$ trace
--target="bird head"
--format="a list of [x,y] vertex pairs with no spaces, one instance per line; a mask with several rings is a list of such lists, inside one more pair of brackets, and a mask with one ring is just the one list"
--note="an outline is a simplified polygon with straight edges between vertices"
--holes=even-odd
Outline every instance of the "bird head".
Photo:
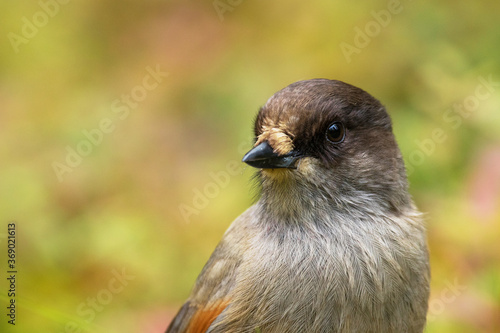
[[385,210],[398,211],[412,205],[407,190],[407,184],[404,164],[392,131],[391,120],[384,107],[379,101],[363,90],[340,81],[323,79],[314,79],[294,83],[275,93],[260,110],[255,121],[255,145],[243,158],[243,162],[259,169],[263,197],[270,199],[290,199],[292,204],[313,206],[320,202],[335,203],[337,207],[363,208],[367,200]]

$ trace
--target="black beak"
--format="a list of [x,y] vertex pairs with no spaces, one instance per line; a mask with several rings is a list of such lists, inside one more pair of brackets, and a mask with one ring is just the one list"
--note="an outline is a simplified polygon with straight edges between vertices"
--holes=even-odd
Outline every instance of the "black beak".
[[272,148],[266,140],[260,144],[252,149],[243,157],[242,161],[253,167],[258,168],[295,168],[295,161],[300,158],[299,154],[293,151],[285,155],[279,156],[278,154],[274,153]]

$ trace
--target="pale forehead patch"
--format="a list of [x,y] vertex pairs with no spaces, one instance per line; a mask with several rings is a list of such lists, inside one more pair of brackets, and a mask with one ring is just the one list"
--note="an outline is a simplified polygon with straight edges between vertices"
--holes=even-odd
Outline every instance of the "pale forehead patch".
[[285,155],[291,152],[294,147],[292,142],[292,138],[286,133],[286,128],[284,128],[284,124],[279,124],[282,126],[272,126],[262,125],[262,132],[257,139],[255,146],[256,146],[265,141],[267,141],[272,148],[274,152],[280,155]]

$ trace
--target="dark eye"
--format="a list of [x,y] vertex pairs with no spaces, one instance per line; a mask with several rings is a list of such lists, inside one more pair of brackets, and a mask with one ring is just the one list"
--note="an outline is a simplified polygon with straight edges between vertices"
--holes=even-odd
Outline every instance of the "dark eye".
[[339,122],[333,122],[328,128],[326,134],[328,140],[334,143],[339,143],[343,141],[345,136],[345,130],[343,124]]

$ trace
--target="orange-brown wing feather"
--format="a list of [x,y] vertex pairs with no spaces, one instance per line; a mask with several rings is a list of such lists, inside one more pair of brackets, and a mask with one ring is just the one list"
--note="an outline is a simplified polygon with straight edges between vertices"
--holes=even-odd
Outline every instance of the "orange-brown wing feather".
[[223,311],[229,304],[229,300],[223,300],[215,302],[203,307],[197,306],[193,306],[190,301],[186,302],[176,315],[167,329],[165,333],[205,333],[213,322]]
[[209,307],[204,308],[199,310],[194,314],[190,323],[187,330],[187,333],[205,333],[208,329],[212,323],[222,312],[227,306],[229,302],[227,301],[222,301]]

